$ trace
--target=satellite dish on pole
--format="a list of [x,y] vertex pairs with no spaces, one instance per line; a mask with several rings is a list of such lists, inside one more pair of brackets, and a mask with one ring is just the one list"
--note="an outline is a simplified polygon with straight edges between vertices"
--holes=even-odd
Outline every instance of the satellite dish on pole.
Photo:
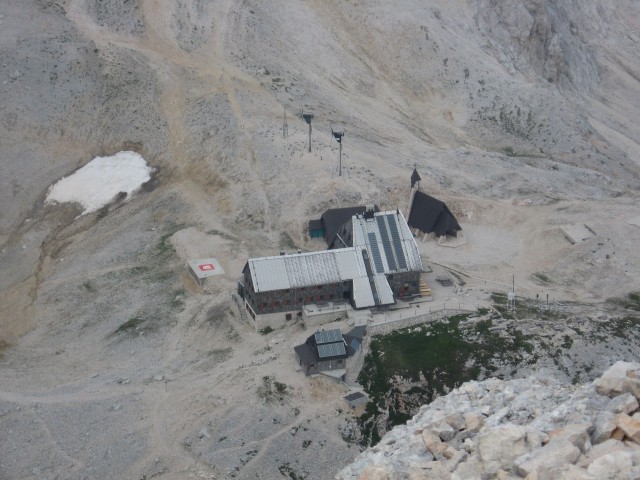
[[314,116],[314,114],[312,113],[304,113],[303,111],[302,116],[306,122],[309,126],[309,150],[307,151],[311,152],[311,138],[312,128],[311,123]]
[[333,137],[334,137],[339,145],[339,176],[341,176],[342,170],[342,139],[345,133],[344,131],[340,132],[338,131],[334,131],[331,126],[330,126]]

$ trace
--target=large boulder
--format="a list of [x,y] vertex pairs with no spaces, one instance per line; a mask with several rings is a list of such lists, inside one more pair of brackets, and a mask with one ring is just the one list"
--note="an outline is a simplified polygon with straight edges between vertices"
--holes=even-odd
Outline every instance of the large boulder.
[[519,458],[515,462],[518,473],[524,477],[531,475],[531,478],[536,478],[540,479],[545,478],[552,480],[554,477],[553,471],[563,467],[564,465],[576,463],[581,454],[580,450],[567,439],[552,440],[548,444],[532,453],[528,453]]
[[599,378],[594,383],[596,390],[599,394],[614,397],[624,393],[632,393],[636,398],[640,398],[640,364],[620,361],[613,365]]
[[540,447],[545,439],[546,435],[540,431],[527,427],[510,424],[482,429],[478,435],[477,447],[479,456],[483,464],[483,470],[485,475],[492,476],[496,475],[499,470],[508,470],[512,468],[516,459],[529,452]]

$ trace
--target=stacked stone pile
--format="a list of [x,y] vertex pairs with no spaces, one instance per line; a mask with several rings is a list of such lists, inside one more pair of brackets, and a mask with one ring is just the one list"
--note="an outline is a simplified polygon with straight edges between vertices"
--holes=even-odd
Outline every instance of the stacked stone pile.
[[617,362],[591,384],[580,386],[566,385],[539,374],[529,378],[504,381],[496,379],[467,383],[421,409],[413,419],[387,433],[378,445],[368,449],[335,477],[339,480],[356,479],[362,480],[423,479],[435,480],[508,479],[524,478],[535,480],[569,479],[573,480],[640,479],[640,363]]

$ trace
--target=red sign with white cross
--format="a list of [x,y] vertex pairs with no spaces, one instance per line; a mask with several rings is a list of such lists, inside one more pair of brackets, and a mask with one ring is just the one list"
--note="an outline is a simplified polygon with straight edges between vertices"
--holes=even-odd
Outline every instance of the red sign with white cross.
[[200,264],[199,267],[201,271],[211,271],[215,269],[214,265],[209,263],[210,264]]

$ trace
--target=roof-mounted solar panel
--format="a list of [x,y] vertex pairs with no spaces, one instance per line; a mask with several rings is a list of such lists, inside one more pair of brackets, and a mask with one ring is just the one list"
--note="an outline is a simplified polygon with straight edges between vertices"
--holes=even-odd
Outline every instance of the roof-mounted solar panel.
[[375,233],[369,231],[368,236],[369,242],[374,263],[377,273],[384,273],[384,268]]

